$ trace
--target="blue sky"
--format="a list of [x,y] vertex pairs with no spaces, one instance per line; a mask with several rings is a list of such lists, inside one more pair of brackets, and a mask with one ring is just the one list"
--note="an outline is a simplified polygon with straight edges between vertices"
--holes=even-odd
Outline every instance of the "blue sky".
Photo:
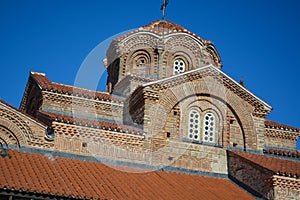
[[[161,18],[160,6],[164,0],[153,0],[149,1],[131,0],[124,1],[118,0],[110,1],[88,0],[0,0],[0,63],[1,67],[0,80],[0,98],[13,105],[18,107],[22,97],[30,71],[45,72],[50,80],[57,82],[73,85],[78,71],[82,63],[92,50],[100,43],[110,37],[121,32],[139,27]],[[275,121],[300,128],[299,84],[300,32],[300,1],[296,0],[228,0],[224,1],[220,0],[201,1],[197,0],[169,0],[166,15],[167,19],[179,24],[203,38],[212,41],[218,50],[223,61],[223,71],[237,81],[243,76],[246,88],[275,108],[267,118]],[[100,63],[102,58],[98,58]]]

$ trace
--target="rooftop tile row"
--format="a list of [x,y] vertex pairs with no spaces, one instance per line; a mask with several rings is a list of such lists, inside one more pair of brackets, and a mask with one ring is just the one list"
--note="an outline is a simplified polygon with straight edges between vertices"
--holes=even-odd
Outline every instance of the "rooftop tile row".
[[212,44],[212,42],[205,40],[201,38],[197,35],[196,34],[191,32],[179,25],[167,20],[163,21],[161,20],[157,20],[155,21],[154,21],[149,24],[138,29],[121,36],[115,39],[116,41],[120,41],[135,33],[142,32],[150,32],[155,33],[159,35],[161,35],[181,32],[184,33],[188,34],[196,38],[201,41],[204,45]]
[[285,130],[289,130],[297,132],[300,132],[300,128],[296,128],[291,126],[286,125],[271,121],[272,120],[266,120],[265,122],[265,126],[268,128],[272,128]]
[[45,75],[46,74],[35,72],[31,72],[31,76],[35,79],[42,88],[42,89],[72,95],[95,99],[98,100],[106,100],[119,102],[123,102],[123,99],[111,95],[105,92],[101,92],[93,90],[90,90],[73,86],[62,84],[56,83],[49,80]]
[[251,195],[240,189],[226,179],[199,176],[169,172],[156,171],[144,173],[130,173],[117,170],[101,163],[76,160],[30,153],[25,153],[14,150],[7,150],[11,157],[0,157],[0,189],[3,191],[18,191],[24,193],[34,192],[38,194],[51,195],[70,198],[109,199],[217,199],[254,199]]
[[267,154],[277,155],[291,157],[296,158],[300,158],[300,151],[290,151],[286,150],[272,149],[264,149],[263,152]]
[[126,125],[109,122],[94,120],[82,118],[79,118],[71,116],[63,115],[55,113],[48,112],[41,110],[37,111],[41,114],[46,116],[56,121],[61,122],[67,123],[69,124],[73,124],[85,126],[96,128],[98,128],[115,131],[120,132],[129,133],[141,136],[145,135],[144,134],[142,131],[142,130],[137,129]]
[[258,165],[273,172],[278,175],[291,177],[298,178],[300,177],[300,162],[272,157],[267,156],[259,154],[244,152],[235,150],[231,150],[234,154],[238,155]]

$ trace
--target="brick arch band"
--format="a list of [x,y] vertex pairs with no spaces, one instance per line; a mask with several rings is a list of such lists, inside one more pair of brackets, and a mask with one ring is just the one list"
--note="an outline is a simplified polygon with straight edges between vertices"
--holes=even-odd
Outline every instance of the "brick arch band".
[[0,110],[0,128],[1,126],[2,130],[0,133],[0,137],[8,144],[14,144],[19,146],[26,145],[27,145],[30,140],[31,140],[32,134],[30,127],[28,126],[26,122],[22,120],[19,116],[12,112],[7,110],[1,109]]
[[20,143],[18,139],[14,133],[6,127],[1,125],[0,126],[0,145],[5,146],[9,145],[7,144],[12,144],[17,146],[20,147]]
[[159,120],[155,118],[151,118],[150,121],[151,126],[154,127],[153,131],[156,132],[164,126],[163,122],[164,123],[168,113],[180,102],[181,102],[186,98],[197,95],[201,96],[208,96],[224,103],[227,107],[235,116],[242,130],[243,138],[244,148],[252,148],[256,149],[256,137],[254,129],[254,125],[252,117],[252,112],[255,109],[242,99],[237,97],[236,94],[225,88],[223,92],[224,96],[220,96],[220,92],[218,87],[214,87],[214,89],[208,89],[204,81],[199,80],[192,82],[187,82],[164,90],[163,95],[160,95],[159,102],[157,102],[156,108],[163,108],[161,109],[156,109],[156,115],[160,116]]
[[[222,105],[227,105],[223,103],[225,102],[218,101],[217,102],[215,97],[214,100],[210,100],[207,98],[205,97],[211,97],[207,95],[196,95],[196,98],[192,98],[195,96],[188,96],[180,102],[178,102],[175,106],[175,107],[179,106],[180,108],[182,107],[184,109],[195,103],[197,104],[197,103],[201,104],[201,102],[205,102],[205,106],[200,109],[203,113],[213,112],[217,117],[219,122],[218,124],[221,124],[221,122],[223,126],[218,128],[221,134],[219,135],[218,136],[218,142],[216,143],[220,144],[220,143],[224,144],[224,138],[223,136],[225,132],[224,127],[224,125],[226,121],[226,115],[225,111],[221,111],[224,110],[224,109]],[[184,104],[181,106],[179,105],[183,102],[187,102],[185,106]],[[190,98],[190,102],[185,100],[189,100]],[[213,105],[209,107],[207,105]]]

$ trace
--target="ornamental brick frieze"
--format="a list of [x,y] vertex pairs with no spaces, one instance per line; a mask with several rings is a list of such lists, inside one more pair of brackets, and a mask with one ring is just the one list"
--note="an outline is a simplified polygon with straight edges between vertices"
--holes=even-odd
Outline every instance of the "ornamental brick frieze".
[[[20,146],[17,136],[9,129],[5,126],[3,126],[3,123],[4,122],[0,123],[0,144],[2,144],[4,146],[8,144],[13,144],[17,146]],[[1,117],[0,120],[2,120]]]
[[[273,184],[275,187],[278,186],[282,188],[285,188],[285,190],[291,189],[294,190],[294,194],[296,198],[300,197],[300,179],[293,178],[289,177],[277,176],[279,175],[274,175],[272,178]],[[284,199],[282,195],[281,197],[283,199]],[[285,192],[288,193],[288,191]]]
[[105,146],[110,147],[116,147],[120,146],[121,148],[128,146],[134,148],[141,148],[143,145],[143,137],[130,134],[123,132],[117,132],[117,130],[109,129],[103,129],[100,127],[87,127],[83,125],[75,124],[67,124],[63,122],[53,122],[53,128],[57,135],[55,142],[55,148],[62,151],[75,152],[79,153],[96,155],[100,153],[97,149]]
[[60,94],[44,91],[44,99],[42,109],[51,112],[56,112],[63,113],[67,115],[80,115],[86,113],[86,115],[92,115],[92,114],[103,117],[108,116],[113,116],[119,119],[122,114],[123,110],[123,103],[119,102],[115,102],[107,100],[96,100],[92,99],[73,96],[70,95]]
[[147,89],[143,91],[144,93],[144,97],[149,100],[156,101],[159,99],[159,95],[157,91],[151,89]]
[[2,109],[0,109],[0,126],[4,127],[9,130],[9,132],[13,133],[13,134],[18,140],[20,145],[27,145],[30,141],[33,136],[30,128],[27,123],[14,113],[10,111]]
[[154,48],[156,47],[158,38],[153,35],[145,33],[139,33],[135,35],[134,36],[124,40],[118,45],[120,53],[121,52],[131,52],[139,49],[148,48]]
[[[190,36],[184,34],[182,35],[178,35],[174,36],[172,35],[167,38],[166,37],[165,48],[164,50],[169,52],[170,56],[174,56],[180,52],[183,52],[187,55],[184,57],[190,58],[191,60],[189,64],[190,70],[194,67],[200,67],[209,64],[213,64],[212,59],[208,56],[202,53],[202,46],[194,39]],[[202,60],[202,62],[199,61]]]
[[[256,126],[254,126],[253,118],[252,114],[254,110],[253,106],[246,101],[240,97],[233,91],[221,84],[219,80],[209,75],[214,70],[212,69],[209,70],[204,74],[208,76],[203,76],[201,72],[198,71],[190,74],[200,74],[202,75],[200,79],[194,79],[192,75],[188,78],[193,79],[193,81],[186,81],[187,77],[183,75],[178,77],[170,78],[156,83],[150,84],[145,84],[144,89],[153,96],[153,91],[157,91],[155,97],[159,99],[155,102],[156,107],[162,107],[165,112],[169,113],[174,105],[175,106],[179,102],[180,102],[184,99],[189,98],[193,96],[208,96],[218,101],[223,101],[227,107],[236,115],[238,123],[241,128],[241,132],[238,130],[239,134],[244,134],[244,138],[237,138],[234,140],[238,141],[239,145],[243,144],[245,140],[245,147],[250,148],[259,149],[263,149],[263,141],[261,138],[257,138]],[[153,120],[150,116],[149,118],[152,124],[152,125],[147,124],[148,128],[157,126],[163,128],[161,122]],[[148,115],[157,114],[157,112],[149,112]],[[164,117],[163,113],[159,113],[160,117]],[[154,125],[155,122],[159,123]],[[152,110],[155,108],[153,106]]]
[[296,141],[300,135],[300,132],[293,132],[284,130],[274,129],[266,128],[266,132],[265,135],[271,137],[278,138],[287,139],[291,140]]
[[261,117],[265,117],[272,110],[266,107],[263,103],[258,100],[248,92],[242,88],[236,83],[235,83],[219,71],[211,66],[209,66],[204,69],[195,70],[189,73],[184,74],[175,76],[171,78],[162,80],[162,81],[157,83],[150,86],[152,90],[161,90],[167,88],[171,88],[178,85],[191,81],[200,80],[204,80],[203,84],[207,85],[209,87],[211,80],[215,84],[221,87],[226,88],[231,91],[254,107],[253,114],[255,116]]

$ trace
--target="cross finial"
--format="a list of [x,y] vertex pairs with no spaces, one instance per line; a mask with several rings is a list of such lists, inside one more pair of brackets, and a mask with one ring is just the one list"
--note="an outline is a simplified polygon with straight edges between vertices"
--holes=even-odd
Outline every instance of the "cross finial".
[[162,20],[166,19],[165,18],[166,7],[168,4],[168,0],[164,0],[164,3],[162,4],[160,9],[162,10]]

